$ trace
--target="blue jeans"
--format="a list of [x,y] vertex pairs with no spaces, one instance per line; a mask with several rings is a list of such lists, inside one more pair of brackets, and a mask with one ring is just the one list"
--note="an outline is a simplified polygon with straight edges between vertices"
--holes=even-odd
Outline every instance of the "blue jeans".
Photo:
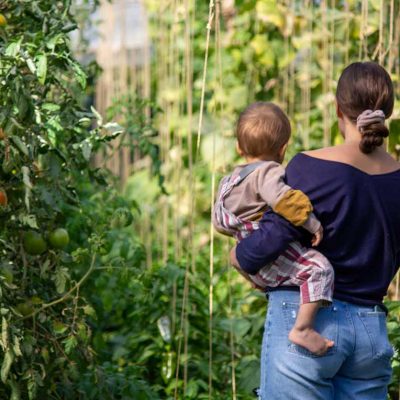
[[393,349],[388,339],[386,325],[386,316],[384,312],[373,307],[360,306],[345,302],[334,300],[331,306],[320,308],[314,326],[319,333],[336,343],[324,356],[316,356],[305,349],[288,341],[288,334],[295,321],[299,304],[299,293],[287,290],[270,292],[268,310],[262,346],[260,399],[268,400],[387,400],[387,387],[390,381],[392,372],[390,359],[393,355]]

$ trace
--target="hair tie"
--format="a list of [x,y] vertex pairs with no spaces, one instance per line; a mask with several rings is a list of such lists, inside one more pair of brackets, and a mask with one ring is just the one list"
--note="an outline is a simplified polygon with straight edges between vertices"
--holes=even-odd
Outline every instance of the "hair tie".
[[357,126],[358,130],[362,132],[364,128],[372,124],[376,123],[380,123],[384,124],[386,118],[385,113],[381,110],[376,110],[374,111],[370,110],[366,110],[358,116],[357,121]]

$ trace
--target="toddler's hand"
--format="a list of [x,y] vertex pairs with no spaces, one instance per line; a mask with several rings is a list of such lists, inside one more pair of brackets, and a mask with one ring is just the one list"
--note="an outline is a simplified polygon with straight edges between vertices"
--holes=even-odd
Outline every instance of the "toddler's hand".
[[315,247],[319,245],[323,237],[323,229],[321,225],[320,227],[316,233],[314,235],[311,241],[313,247]]

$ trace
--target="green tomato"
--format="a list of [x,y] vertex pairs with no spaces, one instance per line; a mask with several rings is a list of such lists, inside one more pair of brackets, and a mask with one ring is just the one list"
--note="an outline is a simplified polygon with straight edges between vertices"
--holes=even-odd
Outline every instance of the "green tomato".
[[126,227],[132,224],[133,220],[133,216],[129,209],[125,207],[121,207],[116,209],[113,214],[112,221],[111,219],[111,224],[113,228],[121,228]]
[[103,244],[100,249],[100,254],[102,255],[106,255],[110,253],[113,247],[114,243],[116,239],[115,234],[114,235],[112,231],[108,231],[110,232],[106,232],[104,236]]
[[84,117],[80,119],[78,123],[79,123],[79,125],[85,128],[90,128],[92,124],[92,122],[90,118]]
[[14,164],[12,160],[4,158],[3,160],[2,167],[3,172],[7,175],[10,174],[14,167]]
[[70,240],[69,236],[68,231],[62,228],[57,228],[49,234],[49,241],[51,246],[56,249],[61,249],[65,248],[68,244]]
[[18,312],[24,316],[32,314],[34,312],[34,308],[31,302],[29,301],[26,302],[18,304],[15,308]]
[[0,273],[5,279],[5,280],[8,284],[12,284],[14,276],[13,271],[11,267],[7,265],[2,265],[0,269]]
[[130,242],[129,241],[125,241],[121,244],[120,249],[120,255],[123,259],[127,259],[128,257],[131,246]]
[[26,252],[31,255],[39,255],[46,251],[47,249],[47,245],[42,235],[34,231],[29,231],[24,234],[23,239],[23,246]]

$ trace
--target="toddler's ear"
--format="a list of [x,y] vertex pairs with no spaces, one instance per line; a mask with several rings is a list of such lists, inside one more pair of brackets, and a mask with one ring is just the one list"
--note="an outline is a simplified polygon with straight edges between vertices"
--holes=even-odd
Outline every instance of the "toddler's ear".
[[244,153],[240,147],[238,141],[236,141],[236,150],[239,155],[239,156],[243,157],[244,155]]
[[282,163],[284,159],[285,155],[288,145],[288,143],[286,143],[279,149],[278,154],[279,158],[279,162]]

